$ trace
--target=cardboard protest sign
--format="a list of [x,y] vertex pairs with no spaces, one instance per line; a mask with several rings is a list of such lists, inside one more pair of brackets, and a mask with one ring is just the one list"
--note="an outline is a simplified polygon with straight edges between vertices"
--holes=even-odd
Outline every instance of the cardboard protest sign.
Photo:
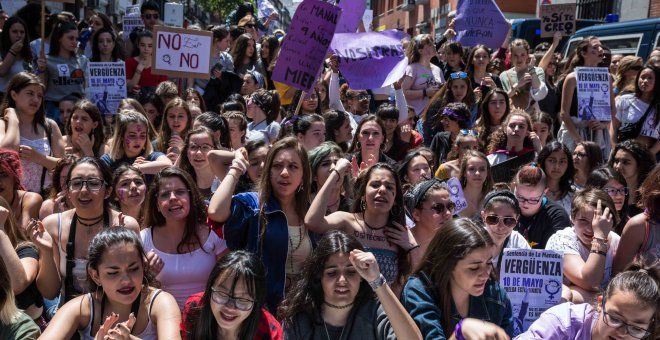
[[174,77],[208,79],[210,76],[210,61],[212,38],[212,32],[208,31],[192,30],[171,27],[159,26],[155,26],[152,67],[152,73]]
[[455,205],[454,215],[458,213],[467,207],[467,200],[465,199],[461,183],[458,178],[453,177],[447,181],[447,186],[449,187],[450,199]]
[[483,44],[490,48],[499,48],[504,41],[508,32],[508,25],[506,19],[496,4],[494,0],[459,0],[457,8],[455,22],[456,40],[464,46],[470,47],[479,44]]
[[610,76],[608,68],[602,67],[576,67],[575,71],[577,83],[578,117],[582,120],[588,120],[611,121]]
[[277,63],[273,71],[272,79],[304,91],[309,91],[314,85],[316,77],[319,71],[334,35],[335,29],[341,13],[341,9],[327,2],[318,0],[305,0],[298,6],[281,47]]
[[360,22],[362,20],[366,7],[366,1],[362,0],[341,0],[338,5],[341,9],[341,15],[337,24],[336,28],[335,33],[354,33],[356,32]]
[[129,41],[130,34],[133,30],[139,27],[145,27],[141,17],[140,12],[140,5],[136,5],[134,6],[128,6],[126,9],[126,13],[123,18],[123,37],[125,41]]
[[350,85],[352,89],[373,89],[388,86],[399,80],[405,73],[408,61],[400,40],[407,35],[397,30],[389,30],[381,32],[355,33],[336,33],[331,43],[331,49],[338,57],[340,71]]
[[562,4],[546,5],[540,6],[540,11],[539,15],[541,22],[541,37],[552,37],[555,32],[561,32],[565,36],[569,36],[574,34],[576,29],[575,17],[576,15],[576,3],[571,4]]
[[521,334],[547,309],[560,303],[563,277],[563,255],[558,252],[547,250],[517,249],[504,249],[500,270],[500,283],[506,291],[512,306],[514,326],[514,336]]
[[126,98],[127,94],[126,79],[126,70],[124,61],[116,62],[89,62],[87,72],[89,80],[86,92],[87,98],[95,104],[99,109],[102,115],[112,114],[116,113],[122,99]]

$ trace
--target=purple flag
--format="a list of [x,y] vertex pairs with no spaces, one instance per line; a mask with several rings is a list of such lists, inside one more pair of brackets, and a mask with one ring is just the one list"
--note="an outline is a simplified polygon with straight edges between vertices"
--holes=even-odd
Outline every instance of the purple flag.
[[338,5],[342,10],[342,14],[337,25],[335,33],[355,33],[366,9],[366,1],[362,0],[341,0]]
[[331,44],[331,49],[338,57],[340,71],[352,89],[372,89],[387,86],[397,81],[404,75],[408,62],[401,43],[401,39],[408,35],[396,30],[389,30],[380,32],[352,33],[336,33]]
[[282,45],[276,66],[273,71],[272,79],[304,91],[309,91],[314,85],[316,76],[319,71],[333,37],[335,29],[341,13],[341,9],[327,2],[318,0],[304,0],[297,8]]
[[504,41],[508,32],[508,27],[506,19],[496,4],[494,0],[459,0],[456,13],[455,24],[455,29],[457,33],[456,40],[464,46],[470,47],[479,44],[483,44],[490,48],[499,48]]

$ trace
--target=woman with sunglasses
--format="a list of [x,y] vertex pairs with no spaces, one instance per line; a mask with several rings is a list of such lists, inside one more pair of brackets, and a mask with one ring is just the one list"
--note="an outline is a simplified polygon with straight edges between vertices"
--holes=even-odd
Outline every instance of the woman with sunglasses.
[[594,294],[605,287],[611,276],[613,258],[619,244],[620,236],[611,231],[614,225],[618,224],[619,218],[612,198],[603,190],[590,188],[578,192],[572,201],[571,216],[572,225],[556,232],[548,241],[545,249],[557,251],[564,254],[564,287],[562,291],[562,299],[576,303],[582,303],[592,301]]
[[208,278],[204,291],[190,296],[186,302],[181,327],[183,339],[234,339],[277,340],[282,339],[282,330],[278,321],[266,310],[265,305],[267,284],[265,268],[260,259],[253,253],[246,251],[238,250],[229,253],[222,257],[215,265]]
[[598,296],[596,308],[591,303],[575,304],[568,302],[553,307],[547,310],[530,326],[526,332],[517,336],[514,340],[535,339],[573,339],[586,340],[623,339],[627,340],[640,339],[657,339],[657,311],[660,304],[660,262],[646,264],[637,262],[627,266],[626,270],[615,276],[608,284],[602,295]]
[[401,86],[407,102],[414,108],[417,116],[421,115],[431,98],[439,91],[440,87],[445,81],[442,70],[437,66],[431,63],[431,59],[437,55],[433,38],[427,34],[423,34],[417,36],[410,41],[406,50],[406,56],[409,62]]
[[569,217],[566,211],[556,203],[549,200],[544,196],[547,189],[547,178],[543,170],[535,163],[531,163],[520,168],[512,180],[513,191],[519,203],[521,212],[518,225],[514,229],[524,236],[532,249],[545,249],[547,241],[556,231],[560,230],[566,226],[570,225]]
[[655,167],[643,183],[639,191],[640,198],[639,199],[640,205],[645,211],[632,217],[622,230],[620,246],[614,258],[613,272],[620,272],[628,263],[632,262],[634,258],[642,256],[650,260],[660,259],[660,207],[657,202],[660,198],[660,167]]
[[493,188],[493,181],[491,173],[491,167],[485,154],[474,150],[467,150],[460,161],[459,174],[458,178],[462,187],[465,198],[467,202],[467,206],[458,213],[463,217],[473,217],[478,216],[479,210],[486,195]]
[[445,222],[451,220],[455,209],[455,204],[451,201],[450,196],[449,188],[445,182],[441,182],[435,179],[427,179],[419,182],[406,193],[404,197],[407,213],[409,217],[414,223],[414,228],[411,229],[412,233],[416,240],[419,240],[419,250],[412,253],[412,266],[415,268],[421,264],[422,256],[427,251],[429,244],[435,235]]
[[470,130],[470,112],[468,106],[459,102],[451,102],[446,105],[438,116],[440,125],[441,132],[437,132],[430,143],[430,147],[435,155],[437,164],[443,163],[447,160],[447,156],[455,142],[458,135],[463,133],[470,134],[474,133]]
[[511,60],[512,68],[503,72],[499,77],[503,88],[512,100],[512,105],[523,110],[527,110],[530,106],[546,97],[548,90],[545,84],[545,77],[543,69],[529,64],[529,44],[523,39],[516,39],[511,42],[509,47],[511,55]]
[[514,229],[518,222],[520,215],[520,207],[517,198],[511,191],[505,190],[499,190],[488,193],[483,202],[483,208],[480,214],[487,230],[494,242],[497,250],[497,254],[493,259],[495,272],[499,275],[500,271],[503,252],[505,248],[530,249],[529,245],[523,236]]
[[89,292],[87,284],[87,266],[88,246],[93,238],[102,230],[114,226],[123,226],[138,234],[139,226],[135,219],[110,208],[109,201],[112,191],[112,175],[106,166],[96,158],[86,157],[79,160],[71,166],[67,178],[67,190],[73,209],[46,217],[42,222],[33,219],[29,224],[27,230],[33,241],[38,247],[40,252],[40,269],[43,276],[38,277],[37,282],[40,291],[46,299],[55,299],[61,292],[60,305],[81,294]]
[[449,220],[442,226],[442,231],[435,234],[424,255],[424,259],[414,274],[409,277],[402,293],[401,301],[424,335],[424,339],[507,339],[513,332],[512,307],[505,291],[492,276],[492,257],[495,250],[495,244],[486,230],[467,218]]

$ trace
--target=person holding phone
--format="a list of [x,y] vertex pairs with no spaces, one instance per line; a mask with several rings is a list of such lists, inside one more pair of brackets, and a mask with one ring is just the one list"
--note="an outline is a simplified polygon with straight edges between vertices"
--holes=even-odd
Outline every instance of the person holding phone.
[[507,93],[511,99],[514,106],[526,110],[532,107],[538,111],[538,106],[537,102],[545,98],[548,92],[547,86],[545,84],[545,77],[543,69],[536,67],[530,63],[529,56],[529,45],[524,39],[516,39],[511,42],[510,47],[512,68],[499,75],[503,88]]

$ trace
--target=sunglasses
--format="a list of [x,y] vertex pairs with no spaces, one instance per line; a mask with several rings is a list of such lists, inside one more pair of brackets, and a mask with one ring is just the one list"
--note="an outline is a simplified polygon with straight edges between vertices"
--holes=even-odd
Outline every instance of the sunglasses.
[[159,19],[159,14],[144,14],[145,19],[150,20],[155,19],[155,20]]
[[428,208],[420,208],[423,209],[427,209],[432,210],[437,214],[441,214],[445,213],[445,211],[453,212],[455,209],[455,205],[453,202],[449,202],[449,203],[445,205],[440,203],[437,203]]
[[497,225],[501,222],[507,227],[512,227],[516,225],[518,220],[514,217],[505,217],[494,215],[487,215],[484,220],[486,224],[493,226]]
[[467,73],[463,72],[454,72],[456,73],[451,73],[450,76],[451,79],[466,79],[468,77]]
[[479,133],[477,131],[466,129],[461,129],[460,132],[461,135],[465,135],[465,136],[469,135],[477,137],[479,136]]

